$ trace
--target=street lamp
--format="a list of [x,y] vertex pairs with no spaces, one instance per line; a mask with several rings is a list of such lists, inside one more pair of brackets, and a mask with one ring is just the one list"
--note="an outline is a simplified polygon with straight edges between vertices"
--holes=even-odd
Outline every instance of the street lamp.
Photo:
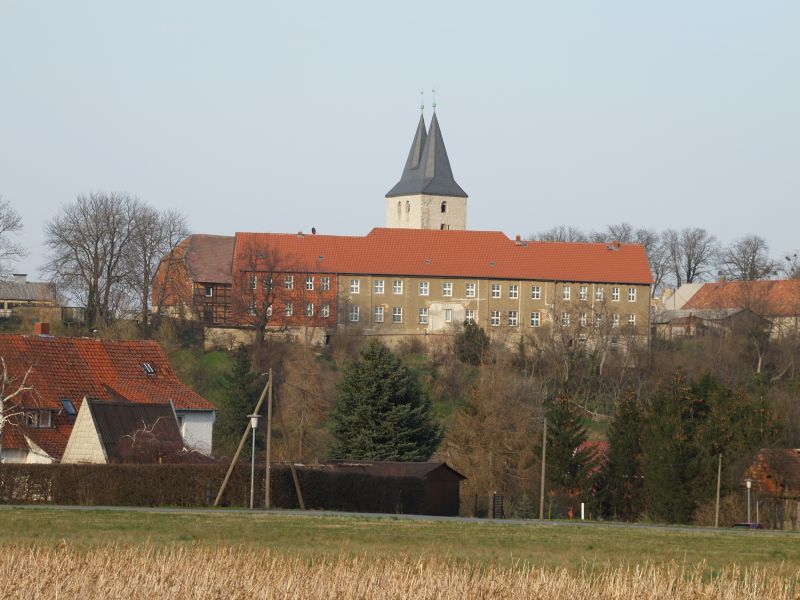
[[250,509],[254,509],[254,477],[255,455],[255,436],[260,416],[257,414],[248,415],[250,422],[250,426],[252,430],[252,441],[251,464],[251,479],[250,502]]
[[750,477],[745,481],[747,489],[747,521],[749,525],[751,522],[751,490],[753,481]]

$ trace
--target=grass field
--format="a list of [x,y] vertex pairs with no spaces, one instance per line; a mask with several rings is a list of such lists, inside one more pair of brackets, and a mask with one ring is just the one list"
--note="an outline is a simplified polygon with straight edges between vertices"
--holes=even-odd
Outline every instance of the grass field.
[[0,544],[7,547],[38,545],[49,547],[65,542],[76,548],[91,548],[108,544],[170,546],[244,547],[256,550],[267,550],[309,558],[346,556],[393,557],[433,557],[477,565],[490,564],[508,566],[522,563],[577,572],[588,565],[596,567],[625,567],[647,563],[661,565],[674,561],[692,566],[703,562],[708,571],[736,564],[742,567],[800,565],[800,535],[751,531],[659,529],[569,525],[518,525],[499,522],[439,522],[416,520],[318,516],[274,515],[225,512],[194,514],[142,513],[101,510],[80,511],[68,510],[0,508]]

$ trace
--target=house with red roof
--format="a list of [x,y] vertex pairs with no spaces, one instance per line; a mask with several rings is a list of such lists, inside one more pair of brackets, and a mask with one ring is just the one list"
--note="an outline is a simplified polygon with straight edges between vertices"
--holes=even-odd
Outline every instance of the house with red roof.
[[57,337],[46,335],[22,335],[0,334],[0,357],[5,365],[4,398],[24,384],[24,392],[5,403],[3,425],[0,435],[0,458],[5,462],[59,462],[63,456],[80,408],[85,401],[98,401],[172,406],[185,446],[206,454],[211,453],[215,407],[207,400],[182,383],[173,372],[161,347],[154,341],[128,341]]
[[535,242],[497,232],[467,229],[467,195],[454,178],[436,114],[428,130],[421,116],[400,181],[385,195],[386,227],[374,229],[364,236],[320,235],[312,228],[311,233],[237,233],[233,236],[191,235],[163,260],[153,288],[154,304],[173,314],[182,314],[205,322],[207,344],[226,336],[232,341],[270,330],[308,335],[315,340],[349,332],[394,339],[452,332],[454,326],[470,320],[499,335],[535,335],[553,331],[582,343],[602,334],[611,341],[649,336],[649,301],[652,278],[644,247],[635,244]]

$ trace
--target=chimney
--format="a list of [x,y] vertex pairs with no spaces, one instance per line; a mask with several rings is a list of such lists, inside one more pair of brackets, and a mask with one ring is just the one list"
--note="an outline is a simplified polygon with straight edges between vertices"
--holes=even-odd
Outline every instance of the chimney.
[[521,237],[518,233],[515,237],[515,245],[520,246],[527,246],[527,241],[523,241]]
[[26,283],[27,275],[25,274],[13,274],[14,280],[14,282],[18,284],[22,284]]
[[34,324],[34,335],[45,336],[49,335],[49,323],[45,322],[38,322]]

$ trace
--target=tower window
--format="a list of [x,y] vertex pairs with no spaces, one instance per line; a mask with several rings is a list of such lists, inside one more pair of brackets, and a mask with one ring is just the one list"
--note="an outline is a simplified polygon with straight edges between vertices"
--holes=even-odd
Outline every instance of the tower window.
[[406,204],[406,212],[409,213],[410,213],[410,207],[411,209],[410,202],[411,201],[407,201]]
[[397,203],[397,209],[398,219],[401,215],[401,211],[402,213],[401,207],[401,203],[399,200]]
[[447,212],[447,205],[446,201],[442,201],[440,209],[442,214]]

